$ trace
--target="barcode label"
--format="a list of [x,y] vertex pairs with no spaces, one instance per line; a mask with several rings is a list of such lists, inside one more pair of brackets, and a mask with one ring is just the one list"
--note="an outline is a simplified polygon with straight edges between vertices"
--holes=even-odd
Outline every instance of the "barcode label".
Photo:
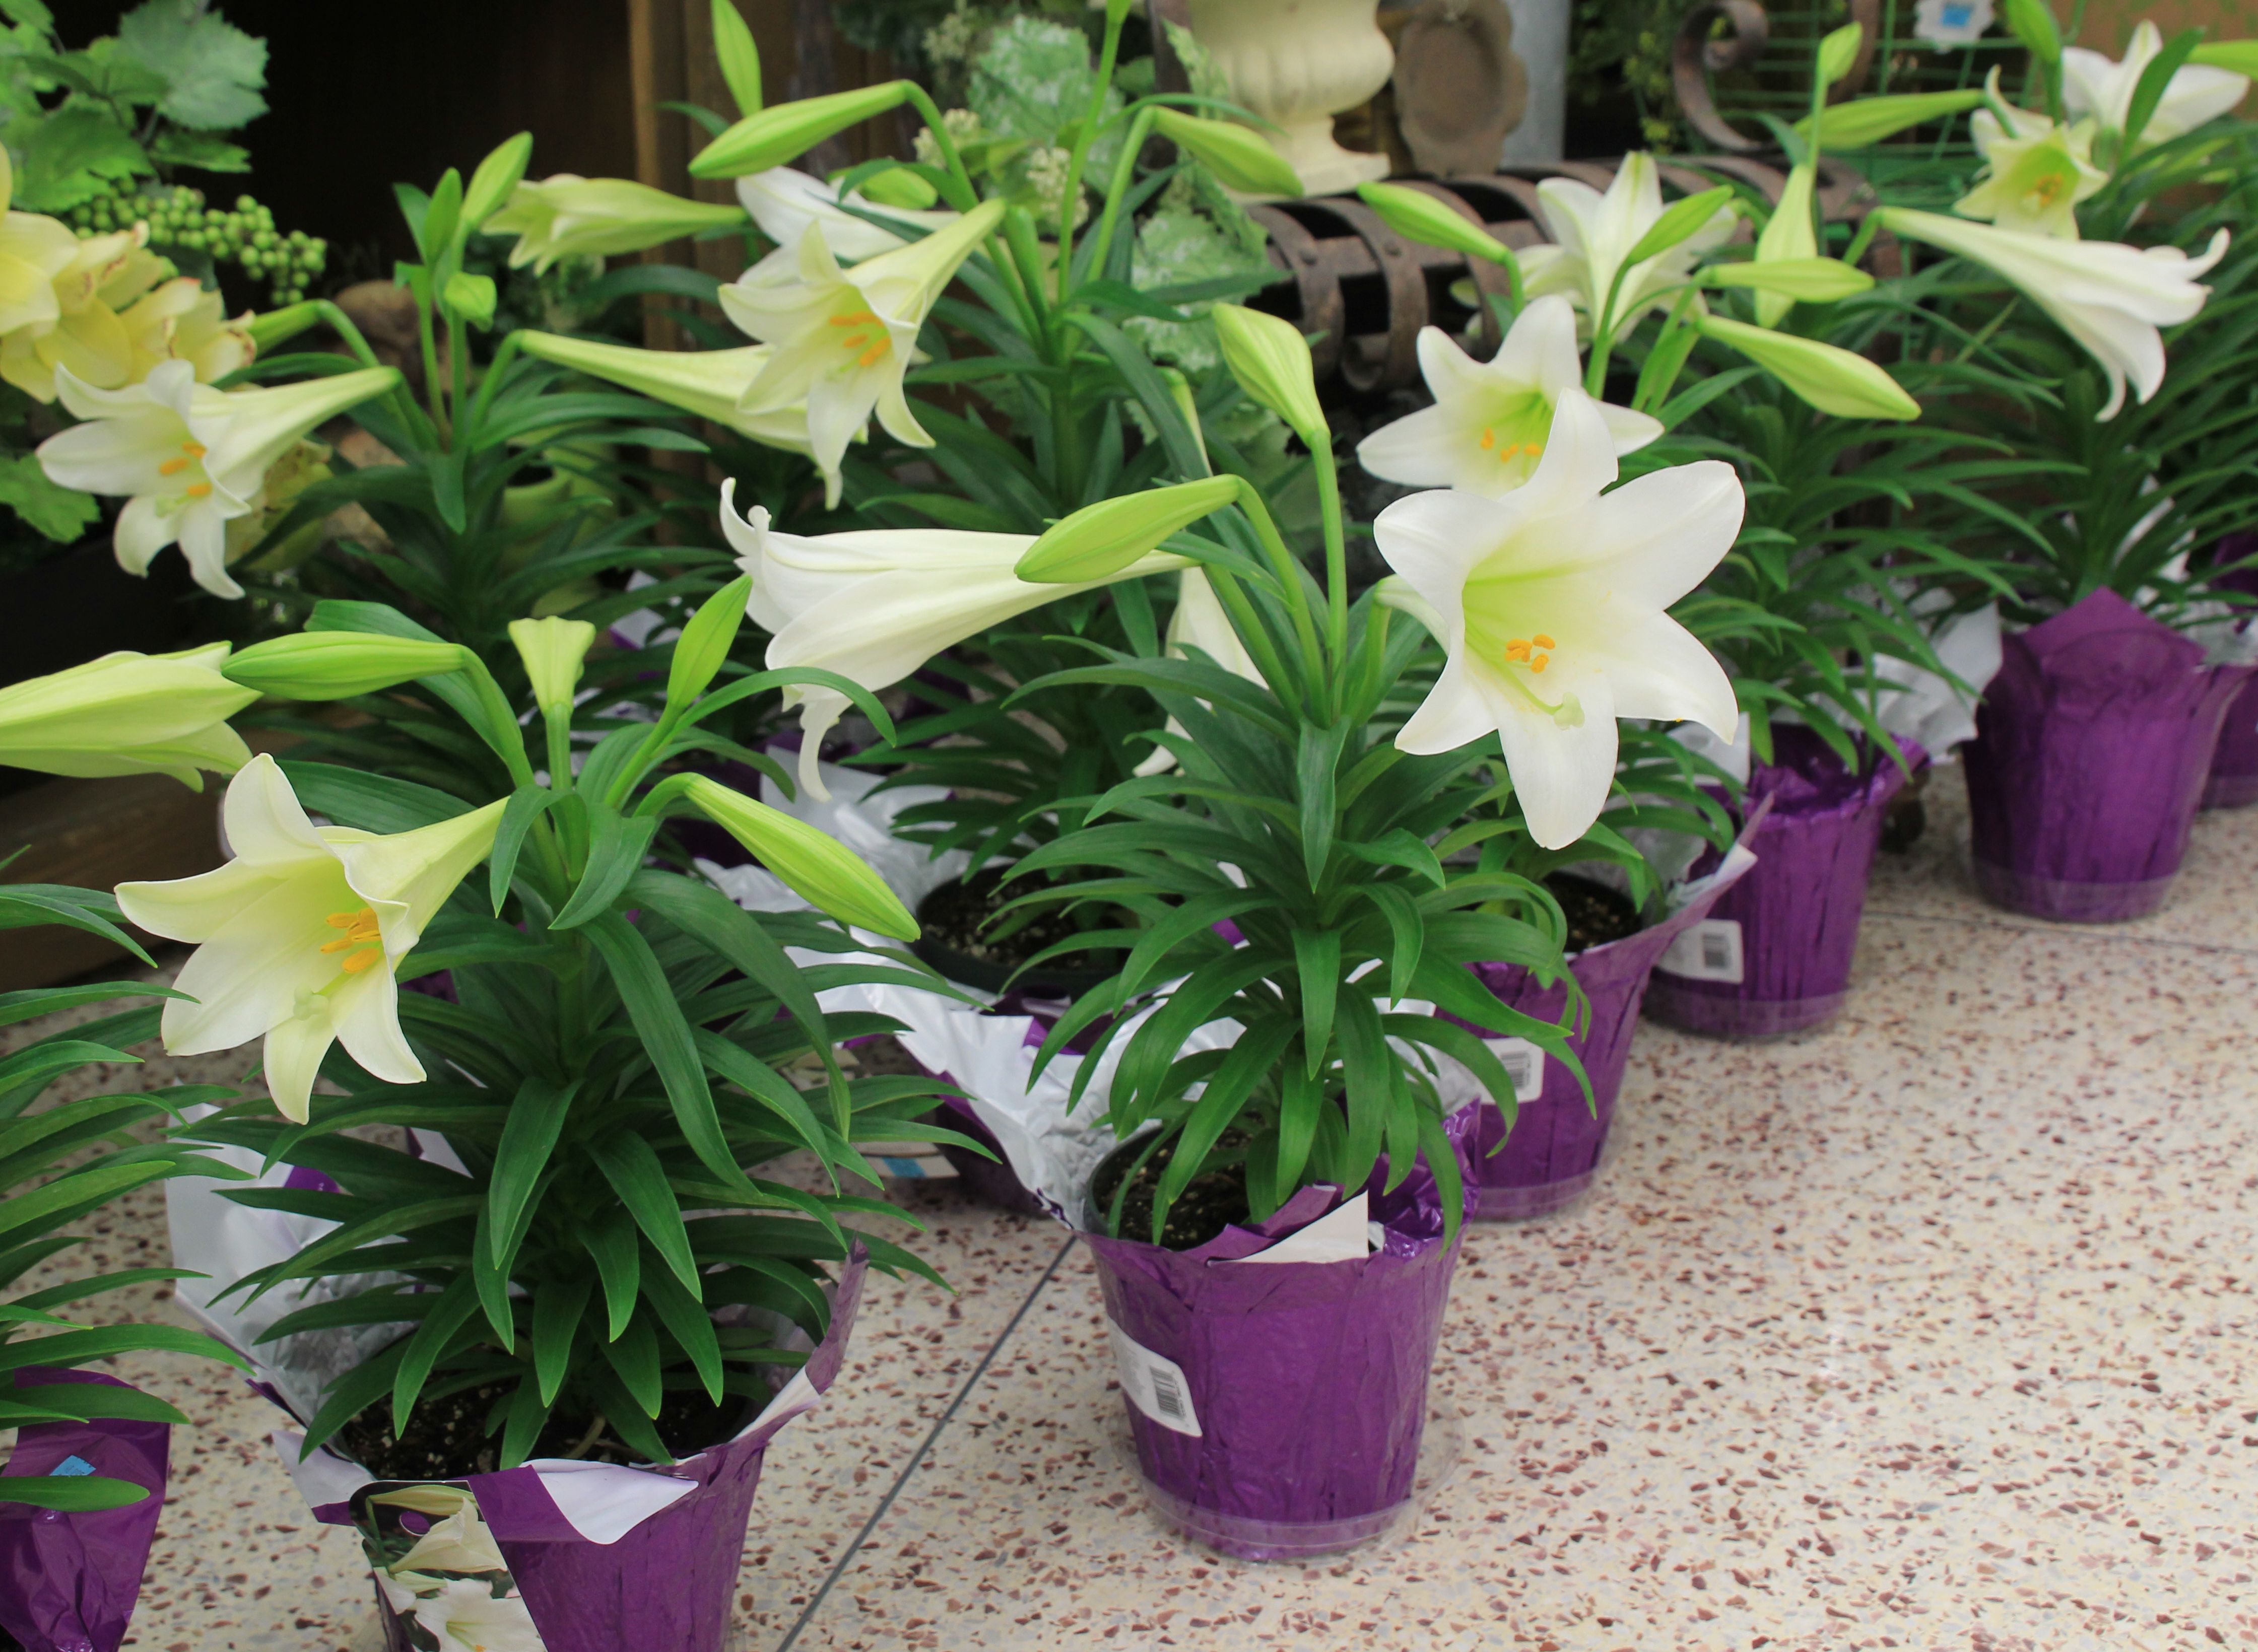
[[1712,919],[1694,924],[1677,936],[1658,962],[1658,970],[1684,978],[1739,984],[1744,980],[1744,968],[1742,926],[1736,920]]
[[1135,1342],[1119,1326],[1108,1320],[1108,1329],[1123,1393],[1131,1405],[1155,1423],[1182,1434],[1198,1437],[1202,1432],[1182,1369],[1173,1362]]
[[1485,1039],[1487,1046],[1500,1060],[1513,1084],[1516,1103],[1530,1103],[1540,1099],[1544,1089],[1545,1056],[1542,1050],[1526,1039],[1510,1037]]

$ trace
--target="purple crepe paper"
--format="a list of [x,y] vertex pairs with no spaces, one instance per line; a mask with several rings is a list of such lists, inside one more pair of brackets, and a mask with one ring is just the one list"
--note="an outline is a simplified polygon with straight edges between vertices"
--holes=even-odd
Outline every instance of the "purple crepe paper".
[[[1160,1426],[1130,1406],[1129,1422],[1151,1501],[1189,1535],[1226,1553],[1251,1559],[1282,1558],[1346,1548],[1382,1533],[1410,1496],[1426,1415],[1426,1393],[1459,1240],[1445,1240],[1439,1193],[1424,1159],[1393,1193],[1383,1194],[1385,1163],[1367,1185],[1368,1215],[1386,1230],[1385,1247],[1363,1258],[1326,1263],[1247,1263],[1232,1260],[1298,1229],[1338,1203],[1338,1193],[1307,1188],[1257,1230],[1234,1230],[1192,1252],[1089,1233],[1110,1320],[1137,1344],[1182,1368],[1203,1433],[1195,1437]],[[1476,1121],[1470,1107],[1445,1122],[1472,1205],[1471,1141]]]
[[[1590,1020],[1585,1030],[1568,1039],[1593,1087],[1590,1103],[1566,1064],[1546,1058],[1540,1095],[1519,1104],[1510,1135],[1497,1103],[1483,1099],[1473,1161],[1480,1185],[1473,1214],[1481,1220],[1518,1220],[1550,1214],[1573,1203],[1593,1184],[1601,1159],[1653,964],[1680,932],[1702,919],[1735,885],[1727,883],[1709,890],[1645,931],[1570,955],[1568,966],[1589,1001]],[[1558,1022],[1566,1003],[1566,982],[1541,986],[1527,968],[1505,963],[1479,963],[1472,970],[1509,1007],[1541,1020]],[[1484,1030],[1446,1015],[1481,1037]]]
[[[2205,809],[2240,808],[2258,802],[2258,678],[2246,684],[2226,710],[2200,806]],[[2224,536],[2214,552],[2214,564],[2232,564],[2258,554],[2258,533],[2239,533]],[[2216,576],[2212,583],[2224,589],[2258,597],[2258,566]]]
[[[546,1490],[537,1470],[522,1467],[446,1482],[472,1491],[548,1652],[619,1652],[621,1648],[665,1648],[667,1652],[721,1652],[727,1641],[749,1515],[769,1443],[799,1413],[792,1413],[689,1458],[647,1472],[694,1481],[699,1488],[643,1521],[612,1544],[596,1544],[579,1535]],[[855,1244],[834,1293],[830,1329],[800,1371],[818,1393],[827,1391],[841,1370],[867,1269],[868,1251]],[[382,1610],[388,1652],[414,1652],[391,1613]],[[352,1524],[348,1504],[327,1504],[313,1511],[324,1524]]]
[[[74,1457],[102,1475],[138,1484],[152,1494],[138,1503],[107,1510],[72,1513],[0,1502],[0,1624],[30,1652],[117,1652],[126,1634],[164,1502],[170,1427],[162,1422],[104,1419],[26,1424],[0,1478],[45,1477]],[[13,1372],[15,1387],[82,1383],[126,1388],[131,1386],[103,1373],[78,1369],[25,1366]]]
[[2005,661],[1979,711],[1978,738],[1965,748],[1976,878],[1985,897],[2009,910],[2064,922],[2112,922],[2142,916],[2161,905],[2181,864],[2226,712],[2253,672],[2249,665],[2208,666],[2205,648],[2141,612],[2113,592],[2101,590],[2063,613],[2005,641]]
[[[1887,806],[1907,776],[1893,761],[1870,754],[1864,773],[1849,769],[1814,730],[1779,724],[1773,730],[1774,762],[1754,767],[1746,791],[1750,802],[1769,798],[1772,806],[1749,843],[1757,864],[1715,904],[1709,917],[1741,925],[1743,967],[1740,982],[1693,979],[1657,969],[1647,993],[1645,1009],[1664,1023],[1700,1034],[1740,1039],[1775,1037],[1819,1025],[1838,1012],[1845,1002],[1867,883]],[[1900,750],[1914,768],[1928,761],[1916,743],[1900,740]],[[1715,862],[1713,850],[1695,871]]]

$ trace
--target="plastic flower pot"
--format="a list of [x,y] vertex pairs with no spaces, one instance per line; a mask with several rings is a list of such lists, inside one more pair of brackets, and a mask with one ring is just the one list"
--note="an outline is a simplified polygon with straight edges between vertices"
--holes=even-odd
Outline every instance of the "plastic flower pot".
[[1976,880],[1985,898],[2010,911],[2059,921],[2096,923],[2127,920],[2153,911],[2162,903],[2185,854],[2195,812],[2207,784],[2224,719],[2253,672],[2250,665],[2210,665],[2205,648],[2105,590],[2005,642],[2005,662],[1978,713],[1978,737],[1965,748]]
[[[1305,1188],[1265,1224],[1238,1227],[1189,1251],[1083,1232],[1096,1259],[1140,1468],[1151,1507],[1189,1537],[1230,1555],[1251,1560],[1293,1559],[1348,1549],[1382,1535],[1409,1503],[1424,1425],[1428,1385],[1459,1244],[1445,1237],[1438,1187],[1423,1160],[1392,1194],[1378,1172],[1364,1191],[1367,1216],[1384,1230],[1384,1246],[1362,1257],[1321,1262],[1242,1260],[1322,1217],[1341,1202],[1334,1189]],[[1473,1110],[1464,1108],[1446,1124],[1465,1173],[1469,1168]]]
[[[2204,809],[2242,808],[2258,802],[2258,679],[2246,684],[2226,709],[2200,805]],[[2213,561],[2230,564],[2258,553],[2258,534],[2228,535],[2218,547]],[[2215,583],[2226,589],[2258,597],[2258,568],[2221,575]]]
[[[170,1426],[161,1422],[105,1420],[34,1423],[23,1428],[0,1478],[97,1474],[140,1485],[152,1494],[139,1502],[106,1510],[67,1513],[0,1501],[0,1642],[11,1635],[28,1652],[116,1652],[125,1638],[165,1497]],[[79,1383],[127,1388],[115,1378],[84,1370],[25,1366],[12,1372],[15,1387]]]
[[[1658,1019],[1685,1031],[1735,1040],[1779,1037],[1821,1025],[1839,1012],[1845,1002],[1866,888],[1887,807],[1907,777],[1896,762],[1871,754],[1862,772],[1850,769],[1809,728],[1775,726],[1773,762],[1754,767],[1746,790],[1750,805],[1769,798],[1771,807],[1748,841],[1757,864],[1717,901],[1704,921],[1686,928],[1657,960],[1644,1005]],[[1909,764],[1927,761],[1917,745],[1900,741]]]
[[[1509,1131],[1501,1108],[1481,1098],[1473,1159],[1478,1183],[1473,1214],[1482,1220],[1520,1220],[1551,1215],[1571,1205],[1588,1191],[1598,1175],[1651,968],[1664,952],[1706,916],[1752,866],[1744,856],[1735,856],[1715,873],[1686,887],[1675,911],[1644,931],[1571,954],[1568,966],[1589,1002],[1589,1024],[1569,1039],[1591,1085],[1590,1100],[1570,1070],[1524,1039],[1488,1039],[1516,1082],[1517,1114]],[[1545,986],[1520,966],[1492,963],[1473,965],[1475,975],[1507,1005],[1538,1019],[1558,1021],[1566,1005],[1567,987],[1558,980]]]
[[[616,1652],[622,1647],[666,1648],[671,1652],[723,1652],[729,1642],[732,1608],[750,1514],[767,1447],[786,1425],[816,1406],[841,1369],[868,1261],[859,1244],[841,1273],[829,1332],[761,1414],[730,1440],[670,1464],[632,1467],[557,1459],[444,1481],[383,1481],[325,1448],[301,1464],[295,1430],[275,1436],[316,1521],[357,1528],[372,1565],[387,1652],[419,1652],[433,1644],[484,1645],[493,1652]],[[474,1539],[429,1559],[406,1552],[441,1523],[431,1508],[400,1507],[390,1498],[415,1491],[466,1501],[470,1514],[445,1521],[443,1536],[469,1522]],[[479,1537],[490,1537],[501,1565],[476,1563]]]

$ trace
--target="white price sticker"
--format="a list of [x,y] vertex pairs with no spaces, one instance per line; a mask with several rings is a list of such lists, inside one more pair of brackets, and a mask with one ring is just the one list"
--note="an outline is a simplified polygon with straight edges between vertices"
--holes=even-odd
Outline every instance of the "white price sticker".
[[1658,970],[1686,979],[1740,984],[1745,978],[1742,925],[1734,919],[1713,919],[1694,923],[1679,934],[1657,962]]
[[1172,1361],[1140,1345],[1109,1319],[1108,1329],[1123,1392],[1130,1403],[1154,1422],[1181,1434],[1199,1437],[1202,1432],[1183,1372]]
[[1544,1089],[1545,1072],[1545,1053],[1530,1041],[1520,1038],[1508,1037],[1485,1039],[1486,1044],[1505,1068],[1513,1085],[1516,1102],[1526,1103],[1540,1099]]

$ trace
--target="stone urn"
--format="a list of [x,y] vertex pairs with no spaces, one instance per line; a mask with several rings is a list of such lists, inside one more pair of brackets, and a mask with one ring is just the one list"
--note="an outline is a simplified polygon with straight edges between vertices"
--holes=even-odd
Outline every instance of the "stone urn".
[[1388,82],[1393,67],[1393,49],[1375,22],[1379,0],[1189,0],[1192,32],[1229,79],[1236,101],[1281,130],[1263,133],[1295,169],[1308,195],[1339,193],[1388,175],[1388,157],[1345,150],[1332,137],[1332,116],[1366,103]]

